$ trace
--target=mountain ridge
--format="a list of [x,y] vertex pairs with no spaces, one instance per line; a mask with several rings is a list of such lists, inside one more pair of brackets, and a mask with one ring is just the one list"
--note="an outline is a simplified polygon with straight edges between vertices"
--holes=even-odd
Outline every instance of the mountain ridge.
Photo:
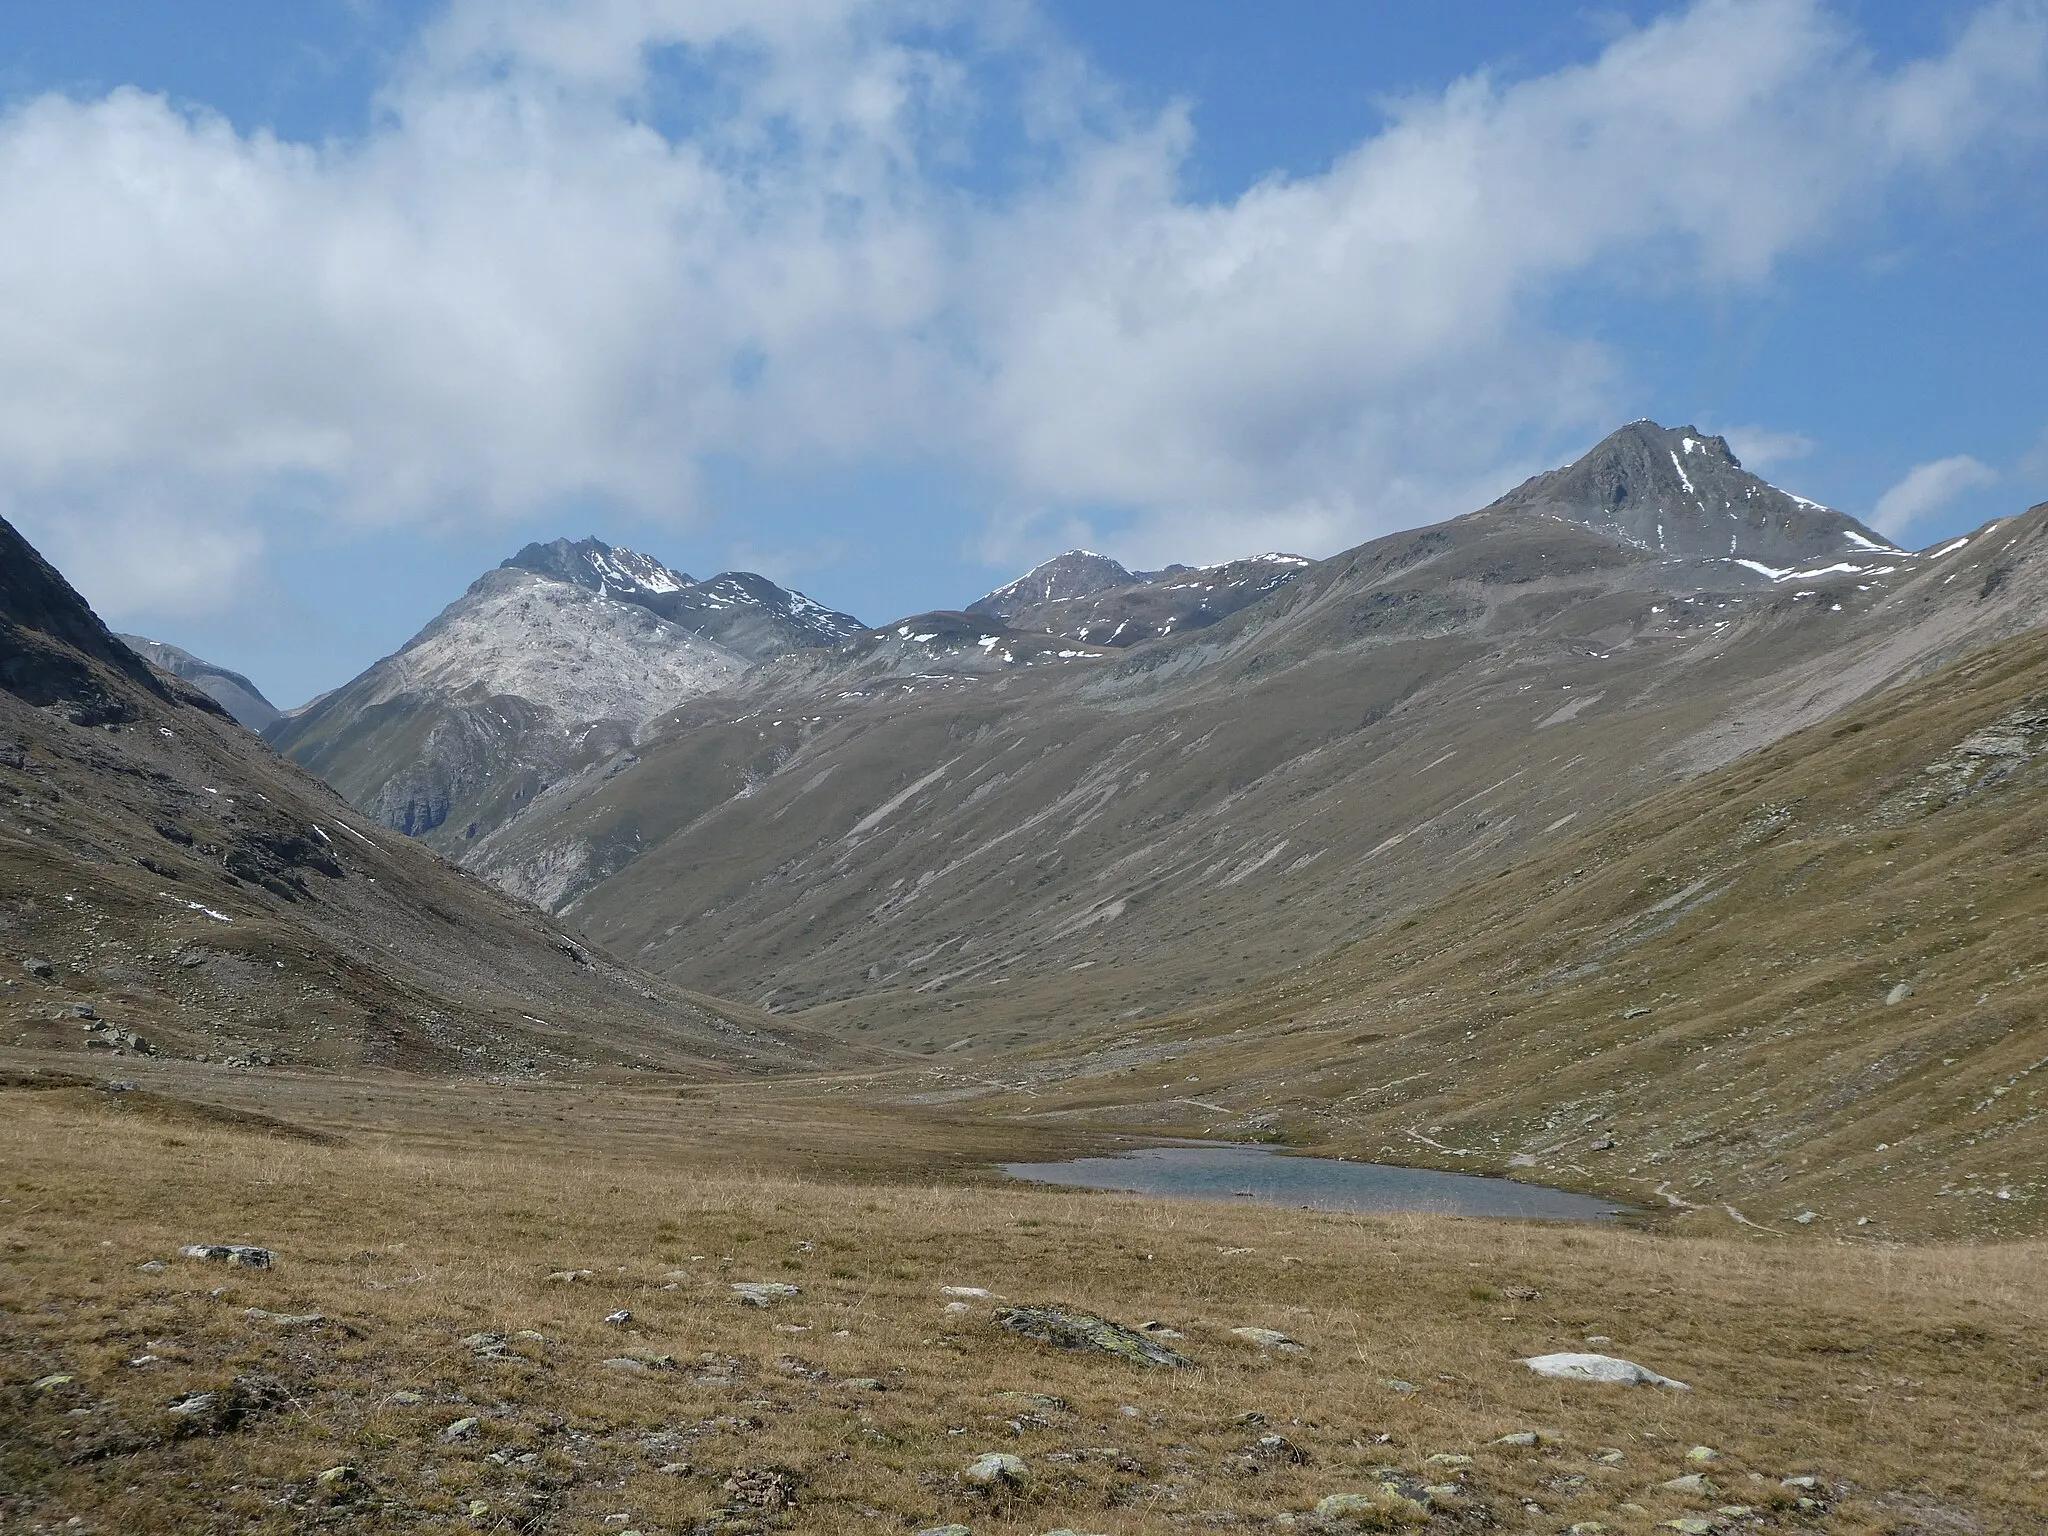
[[0,1008],[14,1045],[44,1050],[180,1056],[250,1065],[375,1066],[438,1074],[676,1071],[721,1078],[840,1058],[841,1049],[635,971],[559,924],[365,821],[330,789],[276,756],[198,687],[149,666],[111,633],[64,578],[0,518],[0,869],[5,872],[0,928],[16,961],[0,981]]
[[194,684],[220,704],[239,723],[259,735],[283,715],[247,676],[206,660],[170,643],[125,633],[115,636],[150,664]]

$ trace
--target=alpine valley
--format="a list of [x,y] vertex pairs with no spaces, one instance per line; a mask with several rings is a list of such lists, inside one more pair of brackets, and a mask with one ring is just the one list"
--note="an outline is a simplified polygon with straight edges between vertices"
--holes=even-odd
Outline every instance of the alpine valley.
[[[861,631],[837,614],[805,631],[787,620],[743,662],[718,637],[656,614],[646,593],[687,580],[593,543],[527,552],[484,580],[401,653],[268,734],[388,827],[415,832],[501,888],[571,920],[654,973],[852,1038],[983,1061],[1217,1001],[1391,925],[1465,884],[1548,853],[1591,824],[2036,623],[2048,574],[2036,557],[2037,513],[1925,552],[1902,551],[1849,517],[1787,494],[1746,472],[1719,437],[1639,421],[1476,513],[1314,561],[1279,554],[1144,574],[1074,551],[968,606]],[[760,583],[758,612],[810,614],[802,599]]]
[[[163,642],[117,636],[12,527],[0,522],[0,993],[0,1521],[8,1530],[833,1533],[1174,1536],[1186,1530],[1908,1535],[2039,1530],[2041,1310],[2048,1302],[2048,505],[1917,551],[1749,474],[1719,437],[1638,421],[1483,509],[1317,560],[1282,552],[1146,572],[1076,549],[969,604],[871,627],[751,573],[696,579],[594,538],[528,545],[360,678],[275,719],[250,680]],[[1302,1172],[1526,1196],[1501,1178],[1587,1195],[1585,1220],[1509,1220],[1253,1198],[1260,1164]],[[996,1165],[1140,1150],[1245,1169],[1202,1203],[1025,1184]]]

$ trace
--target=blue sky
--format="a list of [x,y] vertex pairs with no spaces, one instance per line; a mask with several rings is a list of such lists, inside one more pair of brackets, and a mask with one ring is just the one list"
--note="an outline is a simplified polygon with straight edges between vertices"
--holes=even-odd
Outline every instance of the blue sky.
[[0,23],[0,505],[112,619],[240,668],[286,705],[346,680],[528,538],[595,532],[697,573],[756,567],[871,621],[964,601],[1076,542],[1146,565],[1285,547],[1316,555],[1469,508],[1637,415],[1725,432],[1768,478],[1923,544],[2047,496],[2048,4],[1721,0],[1586,6],[1486,0],[1118,0],[478,0],[3,4]]

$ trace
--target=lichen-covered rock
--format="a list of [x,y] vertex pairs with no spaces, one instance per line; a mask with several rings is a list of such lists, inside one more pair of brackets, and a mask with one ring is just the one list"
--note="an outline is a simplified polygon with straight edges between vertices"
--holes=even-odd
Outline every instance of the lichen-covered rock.
[[1157,1339],[1098,1316],[1054,1307],[1009,1307],[996,1310],[994,1321],[1000,1326],[1034,1340],[1068,1350],[1102,1352],[1148,1367],[1192,1368],[1194,1362]]
[[1430,1512],[1419,1483],[1410,1488],[1392,1479],[1385,1479],[1368,1491],[1334,1493],[1320,1498],[1314,1509],[1314,1516],[1322,1522],[1371,1530],[1397,1529],[1402,1526],[1428,1524]]

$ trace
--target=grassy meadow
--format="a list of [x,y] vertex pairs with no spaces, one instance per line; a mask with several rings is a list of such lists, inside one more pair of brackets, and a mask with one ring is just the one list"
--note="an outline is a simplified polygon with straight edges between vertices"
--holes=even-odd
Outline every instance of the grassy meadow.
[[[1694,1529],[1944,1533],[2039,1531],[2047,1505],[2047,1244],[1906,1247],[1435,1218],[1371,1218],[1005,1186],[976,1174],[991,1130],[762,1097],[718,1103],[624,1088],[543,1094],[355,1080],[355,1098],[279,1077],[272,1121],[194,1109],[197,1079],[125,1096],[78,1086],[0,1091],[0,1529],[140,1533],[370,1531],[907,1533],[955,1522],[995,1533],[1317,1529],[1315,1501],[1399,1476],[1438,1488],[1425,1528],[1440,1532]],[[1173,1330],[1195,1369],[1152,1370],[1022,1340],[991,1321],[1002,1304],[1057,1303]],[[1691,1384],[1690,1392],[1545,1382],[1517,1359],[1575,1348],[1619,1354]],[[971,1492],[957,1474],[987,1451],[1024,1459],[1021,1487]],[[277,1254],[268,1271],[179,1257],[191,1242],[260,1244]],[[731,1286],[755,1280],[800,1287],[765,1309],[740,1304]],[[1301,1349],[1264,1348],[1231,1332],[1245,1326],[1285,1332]],[[318,1127],[298,1095],[324,1093]]]

